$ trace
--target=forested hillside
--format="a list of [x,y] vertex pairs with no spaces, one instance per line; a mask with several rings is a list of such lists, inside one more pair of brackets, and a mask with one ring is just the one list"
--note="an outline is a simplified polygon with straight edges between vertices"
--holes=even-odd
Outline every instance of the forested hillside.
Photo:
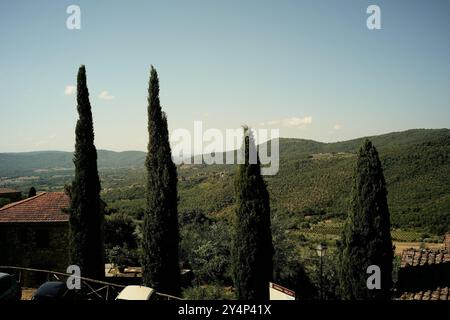
[[[50,170],[57,171],[74,169],[72,152],[52,151],[38,151],[36,152],[10,153],[0,153],[0,177],[6,177],[30,175],[41,172],[45,172]],[[98,164],[99,168],[112,168],[116,169],[120,168],[141,167],[145,158],[145,153],[138,151],[133,151],[117,152],[105,150],[98,150]]]
[[[450,226],[450,129],[434,130],[418,129],[370,137],[379,152],[387,179],[388,199],[394,228],[413,229],[440,235]],[[310,217],[313,221],[344,217],[350,208],[351,180],[356,152],[363,138],[348,141],[333,143],[324,143],[299,139],[280,139],[281,164],[278,175],[266,177],[271,198],[272,211],[280,213],[293,221],[304,223],[304,216]],[[233,211],[234,199],[233,180],[236,167],[232,165],[183,165],[178,168],[180,211],[200,210],[211,216],[228,217]],[[102,196],[111,208],[139,217],[143,207],[145,173],[143,167],[145,152],[123,152],[99,151],[99,165],[103,189]],[[0,154],[0,176],[34,175],[40,177],[32,182],[41,190],[47,188],[62,188],[65,182],[70,183],[70,174],[64,177],[51,171],[56,168],[72,168],[72,154],[63,152],[35,152],[22,154]],[[29,181],[3,179],[1,186],[20,187],[29,187]]]
[[[389,192],[388,199],[394,228],[412,228],[440,235],[450,224],[450,130],[414,130],[371,137],[374,144],[379,150],[385,172]],[[280,170],[277,175],[265,177],[268,183],[272,208],[293,217],[315,216],[319,219],[334,217],[344,217],[350,207],[351,179],[356,151],[362,139],[328,144],[298,139],[280,139],[281,155]],[[179,168],[180,185],[179,189],[180,209],[190,211],[200,209],[206,213],[218,216],[227,216],[232,213],[234,199],[233,188],[234,166],[222,165],[184,165]],[[105,197],[113,205],[121,208],[128,205],[132,212],[139,211],[143,190],[139,172],[134,172],[136,181],[125,189],[115,187],[105,192]],[[134,175],[132,170],[128,175]]]

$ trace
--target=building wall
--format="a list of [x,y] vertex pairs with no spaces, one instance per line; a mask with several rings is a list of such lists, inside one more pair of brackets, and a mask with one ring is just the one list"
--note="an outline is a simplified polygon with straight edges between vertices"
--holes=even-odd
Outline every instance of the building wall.
[[[0,265],[34,268],[54,271],[65,272],[68,265],[68,222],[64,223],[41,223],[19,224],[0,224]],[[46,275],[33,272],[23,272],[22,279],[25,285],[32,285],[36,283],[40,283],[46,280]]]
[[404,292],[408,291],[413,292],[431,290],[440,287],[450,287],[450,263],[442,263],[438,264],[427,264],[420,266],[410,266],[399,269],[397,288],[399,292]]
[[11,193],[1,193],[0,195],[0,199],[7,199],[10,203],[22,200],[22,196],[21,192],[13,192]]
[[22,200],[22,196],[21,192],[12,192],[8,193],[2,193],[0,194],[0,198],[6,198],[13,202],[17,201]]

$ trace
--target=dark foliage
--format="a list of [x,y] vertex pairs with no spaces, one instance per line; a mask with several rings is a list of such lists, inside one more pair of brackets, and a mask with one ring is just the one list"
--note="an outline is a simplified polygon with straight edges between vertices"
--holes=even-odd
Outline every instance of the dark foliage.
[[177,207],[177,173],[175,165],[172,160],[166,117],[161,109],[159,97],[159,82],[156,70],[152,66],[149,84],[148,95],[148,126],[149,138],[147,158],[145,164],[147,169],[146,198],[146,205],[143,224],[142,259],[143,273],[143,283],[165,293],[176,294],[180,293],[180,276],[178,250],[179,238]]
[[251,163],[251,154],[256,155],[256,149],[253,137],[246,127],[243,146],[245,154],[245,163],[240,165],[237,172],[235,182],[235,190],[237,206],[236,210],[235,237],[233,247],[233,263],[234,283],[238,299],[242,300],[269,299],[269,283],[272,279],[273,265],[273,248],[271,231],[269,195],[264,181],[261,175],[259,159],[257,155],[257,163]]
[[75,172],[75,176],[70,189],[71,200],[70,209],[70,253],[71,263],[80,266],[82,276],[101,280],[104,276],[103,222],[104,218],[103,214],[103,210],[100,198],[100,182],[97,167],[97,154],[94,142],[94,137],[93,122],[88,90],[86,80],[86,74],[85,67],[81,66],[78,71],[77,86],[77,108],[79,116],[76,127],[76,138],[74,158]]
[[36,196],[36,189],[33,187],[31,187],[28,193],[28,197],[31,197]]
[[[392,241],[390,231],[390,216],[387,201],[387,194],[386,185],[382,168],[377,151],[369,140],[365,140],[359,151],[355,169],[353,190],[352,211],[347,219],[342,238],[342,253],[340,275],[342,293],[344,299],[372,299],[377,300],[390,299],[392,284],[393,252]],[[366,282],[368,277],[367,268],[371,265],[377,265],[381,270],[381,290],[368,290]]]
[[211,284],[232,285],[230,256],[231,248],[231,239],[232,229],[228,221],[211,219],[205,215],[200,210],[183,212],[180,216],[180,235],[181,233],[180,254],[181,260],[186,267],[194,272],[195,278],[195,282],[199,285]]

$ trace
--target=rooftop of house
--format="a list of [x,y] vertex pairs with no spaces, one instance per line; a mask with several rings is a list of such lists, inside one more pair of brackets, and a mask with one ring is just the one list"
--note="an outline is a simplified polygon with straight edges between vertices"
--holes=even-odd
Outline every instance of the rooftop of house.
[[450,263],[450,252],[443,249],[439,250],[423,249],[407,249],[402,252],[401,263],[401,267],[416,266],[445,263]]
[[[402,252],[401,259],[401,267],[403,271],[415,270],[403,279],[402,287],[407,290],[400,290],[398,299],[403,300],[450,300],[449,281],[445,274],[450,266],[450,233],[444,236],[444,249],[407,249]],[[437,266],[435,269],[426,268],[426,266]],[[414,278],[418,277],[417,282]],[[406,275],[402,273],[403,277]]]
[[69,215],[62,211],[69,207],[70,201],[69,196],[62,192],[44,192],[24,200],[12,203],[0,208],[0,224],[7,223],[31,223],[54,222],[67,222],[69,218]]
[[16,193],[20,193],[20,191],[8,188],[0,188],[0,194],[7,194]]
[[404,250],[401,255],[401,267],[413,267],[427,265],[446,263],[450,263],[450,233],[446,233],[444,237],[443,243],[445,248],[436,250],[437,249],[416,249],[412,248]]
[[450,301],[450,288],[448,287],[444,287],[442,288],[437,288],[433,290],[429,290],[416,292],[405,292],[401,295],[399,299],[402,300],[443,300]]

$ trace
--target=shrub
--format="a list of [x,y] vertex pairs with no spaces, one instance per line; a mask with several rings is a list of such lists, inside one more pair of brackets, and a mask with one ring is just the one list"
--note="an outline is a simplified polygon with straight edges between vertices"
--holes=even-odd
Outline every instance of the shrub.
[[231,287],[225,287],[217,285],[201,285],[203,286],[198,286],[190,288],[185,289],[182,294],[183,298],[190,300],[232,300],[236,299],[234,291]]

